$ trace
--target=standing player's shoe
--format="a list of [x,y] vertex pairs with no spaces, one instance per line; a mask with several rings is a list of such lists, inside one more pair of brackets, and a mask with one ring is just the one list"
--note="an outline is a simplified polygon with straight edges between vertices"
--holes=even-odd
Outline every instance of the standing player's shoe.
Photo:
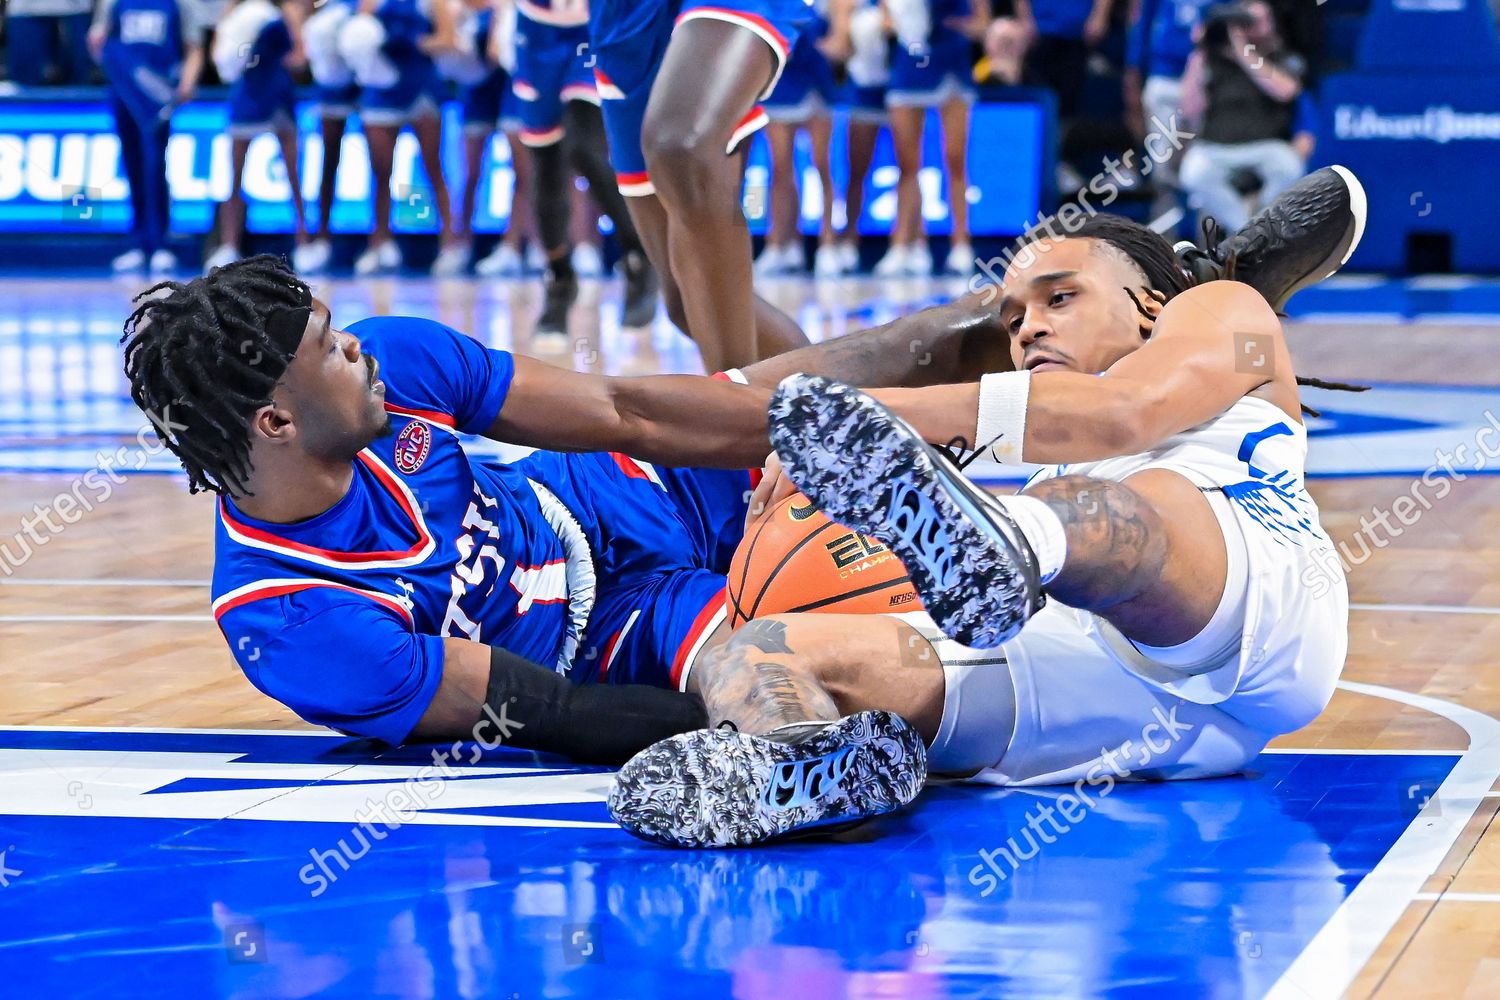
[[1335,165],[1313,172],[1282,192],[1241,230],[1222,242],[1211,233],[1206,236],[1209,245],[1206,253],[1187,241],[1178,243],[1177,252],[1198,282],[1227,278],[1251,285],[1280,313],[1292,295],[1335,274],[1351,256],[1363,235],[1367,213],[1367,199],[1362,185],[1350,169]]
[[568,313],[578,295],[578,282],[575,276],[560,277],[549,271],[544,277],[544,303],[542,312],[537,322],[536,333],[540,335],[557,335],[566,334]]
[[830,518],[887,543],[903,562],[931,617],[947,636],[969,647],[993,648],[1012,638],[1044,602],[1037,559],[1021,531],[1002,508],[969,481],[945,454],[927,444],[908,424],[871,397],[846,384],[799,373],[783,380],[772,394],[770,436],[788,478]]
[[899,809],[913,800],[926,782],[926,751],[922,736],[901,717],[884,711],[864,711],[827,724],[813,724],[792,743],[722,727],[672,736],[641,751],[620,769],[608,799],[609,812],[625,830],[643,839],[674,846],[697,847],[748,846],[809,829],[862,820]]
[[644,253],[637,250],[628,252],[622,257],[620,262],[625,281],[624,300],[621,324],[623,328],[634,329],[647,328],[653,324],[657,311],[659,286],[657,276]]

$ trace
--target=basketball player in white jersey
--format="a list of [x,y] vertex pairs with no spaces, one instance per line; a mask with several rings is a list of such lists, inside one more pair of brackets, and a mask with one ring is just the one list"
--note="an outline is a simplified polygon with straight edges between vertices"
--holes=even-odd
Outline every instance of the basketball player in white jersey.
[[[1079,809],[1123,780],[1213,777],[1238,772],[1273,738],[1308,724],[1331,698],[1347,645],[1347,586],[1303,477],[1307,443],[1297,382],[1276,310],[1295,289],[1347,260],[1363,228],[1364,195],[1352,173],[1332,167],[1303,185],[1307,203],[1277,223],[1285,232],[1329,228],[1331,257],[1272,294],[1218,276],[1197,254],[1180,259],[1161,237],[1127,220],[1099,216],[1065,238],[1032,234],[1006,271],[999,311],[1013,367],[972,384],[864,392],[826,378],[792,374],[773,394],[771,436],[787,478],[833,519],[884,540],[903,561],[924,602],[926,616],[783,615],[750,622],[700,660],[687,680],[721,728],[672,737],[637,755],[620,773],[609,805],[622,826],[646,839],[691,846],[745,844],[899,808],[919,792],[929,771],[1003,784],[1073,784]],[[995,497],[972,485],[943,450],[931,446],[879,400],[901,405],[937,441],[940,428],[1005,462],[1043,466],[1017,496]]]

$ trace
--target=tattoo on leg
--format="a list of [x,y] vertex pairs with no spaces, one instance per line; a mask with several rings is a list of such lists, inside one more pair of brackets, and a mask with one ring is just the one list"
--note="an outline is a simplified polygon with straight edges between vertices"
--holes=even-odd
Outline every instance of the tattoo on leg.
[[779,654],[791,654],[792,652],[786,642],[786,624],[773,619],[757,619],[744,624],[736,635],[737,639],[749,644],[764,653]]
[[703,696],[711,725],[728,719],[744,732],[763,733],[784,725],[815,719],[837,719],[838,710],[831,696],[820,686],[805,657],[797,655],[786,642],[786,624],[768,619],[746,624],[724,644],[705,652],[693,672],[698,692]]
[[1061,519],[1067,537],[1068,557],[1061,574],[1049,584],[1047,590],[1065,604],[1091,610],[1103,610],[1136,597],[1160,577],[1166,560],[1167,534],[1157,512],[1143,497],[1122,483],[1081,476],[1063,476],[1040,483],[1024,492],[1047,503]]

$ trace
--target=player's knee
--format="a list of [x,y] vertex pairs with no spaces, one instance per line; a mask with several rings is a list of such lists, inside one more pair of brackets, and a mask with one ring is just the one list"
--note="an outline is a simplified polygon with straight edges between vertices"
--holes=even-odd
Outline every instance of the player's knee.
[[730,162],[724,152],[723,142],[714,135],[689,123],[662,122],[653,124],[649,118],[642,133],[642,146],[649,173],[659,192],[680,203],[713,198]]

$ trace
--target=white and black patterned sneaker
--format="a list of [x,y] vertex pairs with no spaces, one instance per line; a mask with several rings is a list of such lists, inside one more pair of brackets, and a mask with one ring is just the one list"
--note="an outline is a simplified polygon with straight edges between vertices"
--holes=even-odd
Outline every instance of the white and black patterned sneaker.
[[846,384],[800,373],[783,380],[772,395],[770,437],[788,477],[830,518],[885,542],[903,562],[929,614],[948,637],[974,648],[994,648],[1011,638],[1044,603],[1037,560],[1019,528],[986,493],[973,485],[949,456],[926,443],[912,427],[870,396]]
[[789,835],[849,824],[899,809],[915,798],[926,782],[926,747],[920,735],[901,717],[884,711],[867,711],[848,716],[795,743],[785,743],[724,727],[676,735],[639,752],[619,771],[607,802],[611,815],[625,830],[643,839],[672,846],[695,847],[749,846]]

